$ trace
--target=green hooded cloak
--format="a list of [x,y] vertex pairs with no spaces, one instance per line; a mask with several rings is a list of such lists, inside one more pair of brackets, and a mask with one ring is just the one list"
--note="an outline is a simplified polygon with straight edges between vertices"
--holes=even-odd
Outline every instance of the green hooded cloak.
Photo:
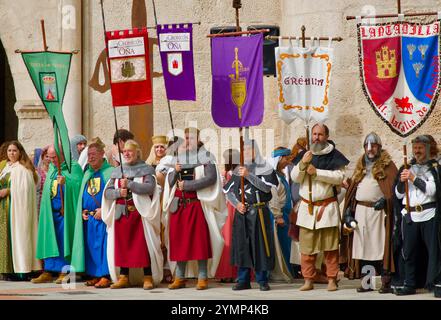
[[[71,264],[75,269],[76,272],[85,272],[85,264],[84,241],[83,229],[82,208],[82,196],[87,183],[93,176],[95,172],[89,165],[88,168],[84,174],[82,181],[78,198],[78,202],[76,208],[75,223],[74,242],[74,246],[72,250],[72,257]],[[99,170],[102,173],[104,181],[103,189],[107,183],[114,168],[104,159],[104,162],[102,166]]]
[[[75,215],[83,172],[78,163],[73,162],[70,174],[64,161],[61,166],[61,174],[65,177],[64,194],[64,257],[69,263],[71,260],[71,255],[73,246],[83,246],[83,241],[78,241],[74,243],[74,239],[75,223],[76,219]],[[52,181],[51,176],[56,175],[57,169],[51,162],[42,193],[38,231],[36,258],[43,259],[59,256],[59,252],[53,219],[51,200],[51,189]]]

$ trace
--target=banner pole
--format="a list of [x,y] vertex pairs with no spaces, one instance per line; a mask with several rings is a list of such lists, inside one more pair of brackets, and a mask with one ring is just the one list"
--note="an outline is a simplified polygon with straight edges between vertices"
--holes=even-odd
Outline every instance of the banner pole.
[[[120,138],[119,136],[117,120],[116,111],[114,106],[112,106],[113,108],[114,117],[114,121],[117,139],[118,141],[118,147],[119,159],[122,177],[123,177],[124,173],[122,163],[121,149],[119,143]],[[104,36],[106,48],[106,54],[108,50],[107,45],[107,41],[106,30],[105,19],[103,3],[103,0],[100,0],[101,12],[102,16],[102,20],[104,32]],[[110,69],[110,64],[109,66],[109,71]]]
[[44,51],[47,51],[48,48],[46,38],[45,28],[44,23],[44,19],[43,19],[39,22],[41,22],[41,26],[42,32],[43,41]]
[[[233,0],[233,4],[232,5],[235,10],[236,32],[240,32],[240,27],[239,10],[241,7],[241,0]],[[244,165],[244,150],[243,127],[239,127],[240,141],[240,166],[243,167]],[[241,176],[241,201],[244,206],[245,204],[245,197],[244,186],[245,180],[243,176]]]
[[[45,28],[44,23],[44,19],[40,20],[41,24],[42,36],[43,41],[44,51],[47,51],[48,48],[46,38]],[[60,196],[61,203],[61,207],[60,212],[63,217],[64,215],[64,198],[62,186],[61,184],[58,184]],[[58,176],[62,176],[61,169],[60,155],[57,152],[57,172]],[[63,148],[61,143],[59,143],[58,138],[58,134],[54,136],[54,143],[61,147],[60,153],[63,153]],[[55,144],[54,147],[55,149]]]
[[[118,150],[118,154],[119,158],[121,173],[121,179],[125,178],[124,177],[124,174],[122,158],[121,154],[120,141],[121,140],[119,134],[115,106],[112,105],[114,117],[114,121],[116,133]],[[103,0],[100,0],[103,27],[104,31],[104,37],[106,48],[106,54],[108,54],[107,39],[106,32],[105,17],[104,13]],[[124,198],[125,202],[125,213],[128,214],[127,198]],[[108,68],[110,73],[110,65],[108,61]]]
[[[170,101],[167,96],[167,103],[169,115],[172,131],[173,136],[175,136],[174,125],[173,118],[172,114]],[[153,9],[154,13],[155,25],[158,26],[158,22],[156,10],[155,0],[152,0]],[[158,33],[157,32],[157,37],[159,42],[159,37]],[[162,63],[162,59],[160,59],[162,68],[163,68]],[[164,87],[165,85],[165,77],[163,77],[164,81]],[[160,46],[158,42],[158,48],[160,48]]]
[[[308,194],[309,198],[308,209],[309,214],[311,215],[313,214],[313,210],[312,189],[312,179],[311,175],[308,174]],[[309,121],[305,123],[307,144],[306,146],[308,152],[310,149],[310,138],[309,125]],[[306,28],[303,24],[301,28],[302,38],[302,47],[305,48],[306,46],[306,38],[305,36]]]
[[[410,204],[409,189],[408,180],[407,180],[404,182],[405,186],[406,205],[406,207],[407,213],[410,214]],[[404,165],[404,169],[408,169],[407,147],[406,140],[403,145],[403,155]]]

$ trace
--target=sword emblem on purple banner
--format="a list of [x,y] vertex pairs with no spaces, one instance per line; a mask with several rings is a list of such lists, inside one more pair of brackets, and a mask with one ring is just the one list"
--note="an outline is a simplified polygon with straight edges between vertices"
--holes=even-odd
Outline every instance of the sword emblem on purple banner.
[[263,37],[261,33],[259,35],[243,37],[216,37],[211,39],[212,69],[212,116],[215,123],[221,127],[240,127],[257,126],[262,122],[264,111],[263,76]]
[[192,30],[192,24],[174,24],[166,25],[157,25],[157,31],[159,42],[159,47],[167,96],[168,100],[196,100],[195,78],[194,74],[193,55]]

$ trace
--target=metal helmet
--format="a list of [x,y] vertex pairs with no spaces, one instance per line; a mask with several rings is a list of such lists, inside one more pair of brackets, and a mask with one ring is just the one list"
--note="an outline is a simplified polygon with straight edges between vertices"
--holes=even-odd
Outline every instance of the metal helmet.
[[422,143],[428,145],[430,145],[431,141],[428,135],[420,135],[416,137],[411,141],[413,143],[411,144],[418,143]]
[[380,147],[380,151],[381,149],[382,143],[380,138],[375,132],[371,132],[365,137],[363,145],[364,146],[368,145],[368,150],[371,150],[371,144],[378,144]]

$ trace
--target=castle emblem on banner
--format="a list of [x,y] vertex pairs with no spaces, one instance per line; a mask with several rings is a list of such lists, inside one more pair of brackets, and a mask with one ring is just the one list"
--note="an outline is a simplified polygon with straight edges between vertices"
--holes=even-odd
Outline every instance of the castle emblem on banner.
[[440,20],[427,24],[418,24],[403,22],[384,23],[373,25],[358,24],[360,75],[365,94],[371,106],[378,116],[398,135],[405,137],[413,133],[426,121],[436,104],[440,89]]
[[397,75],[397,62],[395,52],[395,50],[390,50],[387,46],[383,46],[381,50],[376,51],[377,77],[382,79],[387,78],[395,78]]

